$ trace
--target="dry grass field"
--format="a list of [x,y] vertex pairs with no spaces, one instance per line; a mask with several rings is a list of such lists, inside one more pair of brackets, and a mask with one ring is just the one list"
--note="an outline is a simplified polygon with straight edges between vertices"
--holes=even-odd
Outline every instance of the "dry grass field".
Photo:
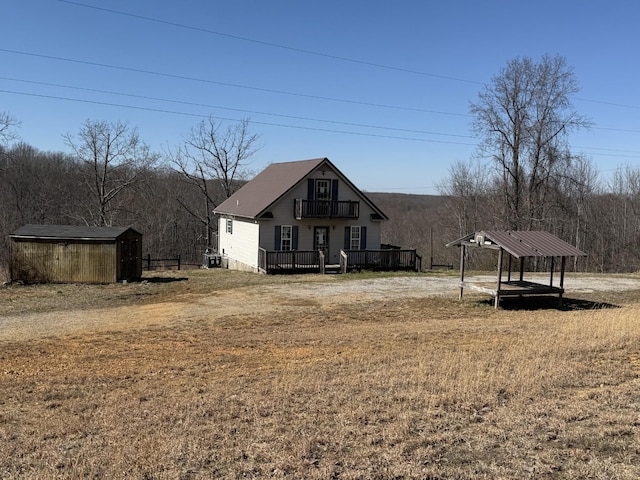
[[[264,276],[217,270],[197,270],[152,275],[141,283],[110,285],[13,285],[0,288],[0,479],[98,478],[189,479],[282,478],[335,479],[500,479],[547,478],[638,479],[640,470],[640,290],[594,291],[571,296],[565,309],[557,310],[555,301],[510,302],[495,311],[485,297],[470,295],[458,302],[456,288],[440,295],[428,289],[404,295],[398,287],[404,276]],[[407,277],[419,282],[428,277],[422,274]],[[385,295],[385,281],[397,287]]]

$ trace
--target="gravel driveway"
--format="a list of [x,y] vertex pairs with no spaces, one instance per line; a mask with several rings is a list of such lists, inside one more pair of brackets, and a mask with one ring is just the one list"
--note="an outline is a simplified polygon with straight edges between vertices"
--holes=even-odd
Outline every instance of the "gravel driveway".
[[[0,315],[0,341],[13,341],[77,333],[84,331],[102,331],[163,325],[192,320],[222,318],[227,316],[270,313],[296,304],[296,299],[301,305],[311,301],[317,305],[328,304],[334,305],[355,302],[363,302],[385,298],[418,298],[428,296],[446,296],[458,298],[458,278],[454,276],[399,276],[393,277],[354,279],[347,281],[323,281],[236,288],[218,292],[214,295],[195,295],[175,301],[167,301],[142,305],[130,305],[111,308],[81,309],[5,315]],[[613,276],[566,275],[564,287],[569,295],[596,292],[640,290],[640,278]],[[468,281],[495,282],[495,275],[467,276]],[[544,283],[549,281],[548,275],[529,275],[525,279]],[[559,282],[555,277],[554,284]]]

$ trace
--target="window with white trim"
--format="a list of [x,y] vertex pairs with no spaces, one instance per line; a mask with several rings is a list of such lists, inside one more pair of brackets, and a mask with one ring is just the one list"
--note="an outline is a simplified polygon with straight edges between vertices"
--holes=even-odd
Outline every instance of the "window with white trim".
[[281,243],[280,250],[285,251],[292,251],[292,225],[281,225]]
[[232,234],[233,232],[233,224],[232,219],[226,219],[226,231],[228,234]]
[[361,227],[359,226],[351,226],[350,243],[350,249],[353,250],[359,250],[361,247]]

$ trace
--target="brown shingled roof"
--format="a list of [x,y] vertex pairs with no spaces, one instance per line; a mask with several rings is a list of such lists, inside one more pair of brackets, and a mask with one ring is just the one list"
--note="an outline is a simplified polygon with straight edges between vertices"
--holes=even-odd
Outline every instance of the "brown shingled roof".
[[214,214],[231,215],[248,218],[257,218],[266,211],[279,199],[307,177],[310,173],[319,168],[322,164],[326,164],[338,174],[357,191],[362,195],[363,199],[373,207],[384,219],[388,218],[361,192],[326,158],[317,158],[315,159],[277,163],[271,164],[245,185],[214,209]]

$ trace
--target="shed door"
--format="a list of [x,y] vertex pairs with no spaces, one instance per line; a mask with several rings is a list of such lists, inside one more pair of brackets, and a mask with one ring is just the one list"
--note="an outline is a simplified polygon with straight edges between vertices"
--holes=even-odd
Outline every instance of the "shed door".
[[133,280],[137,279],[139,275],[137,267],[138,263],[138,239],[125,239],[121,240],[120,259],[121,268],[120,271],[120,278],[117,280]]

